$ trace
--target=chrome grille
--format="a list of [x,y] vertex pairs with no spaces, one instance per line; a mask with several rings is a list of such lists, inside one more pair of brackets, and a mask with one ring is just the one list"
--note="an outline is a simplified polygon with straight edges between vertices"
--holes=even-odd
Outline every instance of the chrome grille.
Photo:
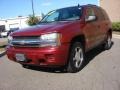
[[12,39],[11,44],[12,46],[21,47],[38,47],[40,44],[40,39],[41,38],[37,37],[32,36],[34,37],[27,36],[29,37],[13,37],[13,41]]

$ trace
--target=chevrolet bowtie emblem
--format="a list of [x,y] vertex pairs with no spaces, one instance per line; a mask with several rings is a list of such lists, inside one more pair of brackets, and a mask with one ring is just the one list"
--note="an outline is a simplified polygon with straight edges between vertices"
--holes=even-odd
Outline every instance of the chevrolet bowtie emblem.
[[19,43],[22,45],[26,44],[25,43],[25,40],[23,40]]

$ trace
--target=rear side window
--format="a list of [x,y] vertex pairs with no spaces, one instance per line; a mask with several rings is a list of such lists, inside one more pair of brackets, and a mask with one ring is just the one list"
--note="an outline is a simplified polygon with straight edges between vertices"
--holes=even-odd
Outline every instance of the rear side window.
[[101,8],[95,7],[95,9],[94,7],[97,18],[98,21],[109,20],[109,18],[106,12]]
[[95,8],[94,7],[97,18],[98,21],[102,21],[105,20],[105,17],[101,9],[100,9],[96,7]]
[[94,12],[93,8],[89,7],[86,9],[86,16],[84,17],[88,18],[88,16],[95,16],[95,12]]
[[106,20],[110,20],[109,19],[108,15],[105,10],[101,9],[102,13],[103,13]]

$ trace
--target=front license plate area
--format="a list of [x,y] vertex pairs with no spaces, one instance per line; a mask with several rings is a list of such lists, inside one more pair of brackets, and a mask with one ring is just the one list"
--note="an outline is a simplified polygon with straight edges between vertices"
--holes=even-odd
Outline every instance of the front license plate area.
[[16,54],[15,57],[18,62],[24,62],[26,59],[24,54]]

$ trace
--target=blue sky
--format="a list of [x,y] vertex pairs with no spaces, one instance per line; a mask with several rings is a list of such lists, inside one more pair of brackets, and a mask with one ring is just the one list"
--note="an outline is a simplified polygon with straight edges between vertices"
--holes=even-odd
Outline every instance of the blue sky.
[[[27,16],[31,14],[32,14],[31,4],[31,0],[0,0],[0,18],[4,19],[17,17],[18,16]],[[33,0],[34,2],[34,7],[35,13],[36,15],[40,15],[42,13],[46,14],[47,13],[52,10],[57,9],[63,7],[78,5],[79,2],[80,5],[87,4],[94,4],[98,5],[98,0]]]

